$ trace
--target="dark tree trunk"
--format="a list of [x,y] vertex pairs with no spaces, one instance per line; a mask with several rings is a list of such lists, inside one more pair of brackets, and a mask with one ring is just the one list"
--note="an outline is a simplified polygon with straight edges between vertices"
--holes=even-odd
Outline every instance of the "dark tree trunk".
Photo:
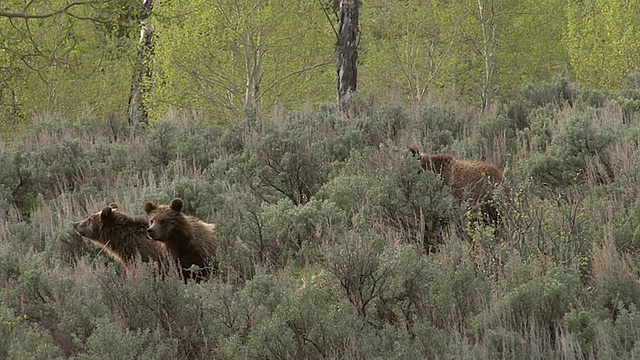
[[360,0],[340,0],[339,11],[339,31],[336,46],[337,62],[338,84],[337,106],[344,114],[348,114],[351,106],[351,101],[357,85],[357,61],[358,55],[357,50],[359,31],[358,20]]
[[143,0],[143,10],[140,17],[141,25],[141,32],[139,42],[137,48],[137,53],[132,82],[131,93],[129,99],[129,104],[128,119],[130,124],[141,122],[147,122],[148,115],[143,103],[142,98],[145,78],[150,78],[151,72],[149,64],[151,59],[152,43],[154,30],[148,23],[148,19],[152,9],[152,0]]

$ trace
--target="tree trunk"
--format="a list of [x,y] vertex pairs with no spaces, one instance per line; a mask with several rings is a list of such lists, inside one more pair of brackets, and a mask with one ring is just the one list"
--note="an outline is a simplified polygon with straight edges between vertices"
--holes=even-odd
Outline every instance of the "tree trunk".
[[144,80],[152,75],[149,64],[152,50],[152,42],[154,30],[148,23],[148,19],[152,8],[152,0],[143,0],[143,8],[140,16],[141,26],[141,33],[137,49],[136,61],[134,68],[131,91],[129,99],[129,104],[128,119],[130,124],[141,122],[147,123],[148,119],[148,115],[146,110],[142,101],[142,97],[144,89]]
[[496,43],[496,31],[495,24],[490,24],[490,20],[486,16],[482,2],[482,0],[478,0],[480,20],[482,29],[484,50],[485,66],[481,97],[482,103],[482,111],[488,110],[491,106],[493,81],[494,63],[494,54]]
[[246,76],[245,101],[244,106],[245,115],[254,115],[258,113],[258,109],[259,91],[261,82],[262,70],[262,64],[263,56],[265,51],[263,42],[262,35],[258,33],[257,43],[254,43],[254,40],[249,32],[245,31],[242,35],[242,41],[245,59],[244,57]]
[[351,101],[357,85],[357,61],[358,55],[357,50],[359,30],[358,20],[360,0],[340,0],[339,31],[336,46],[337,62],[338,84],[337,106],[344,114],[348,114],[351,106]]

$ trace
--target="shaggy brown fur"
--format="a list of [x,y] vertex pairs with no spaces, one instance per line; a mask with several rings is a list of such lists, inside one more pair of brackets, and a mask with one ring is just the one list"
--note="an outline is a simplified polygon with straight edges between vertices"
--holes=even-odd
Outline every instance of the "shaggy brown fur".
[[144,262],[155,261],[162,268],[168,264],[168,254],[163,245],[148,238],[147,233],[147,219],[129,216],[119,211],[117,204],[113,203],[98,212],[74,224],[74,229],[78,234],[87,238],[104,249],[108,254],[118,261],[127,269],[139,258]]
[[[208,278],[215,263],[215,257],[219,240],[213,224],[206,223],[195,217],[186,215],[182,211],[183,203],[181,199],[175,198],[170,205],[156,205],[147,201],[144,206],[145,210],[149,216],[149,226],[147,230],[148,236],[152,239],[164,243],[169,251],[178,261],[185,279],[192,278],[198,281],[204,278]],[[193,264],[202,269],[198,274],[193,274],[189,269]]]
[[410,147],[410,151],[416,156],[420,157],[422,169],[432,171],[441,176],[443,183],[451,188],[452,193],[457,200],[471,200],[480,205],[481,210],[490,220],[494,222],[498,221],[499,216],[498,212],[493,203],[493,189],[498,185],[502,184],[503,180],[503,173],[494,166],[481,161],[465,160],[458,160],[447,154],[433,154],[433,155],[422,153],[415,147]]

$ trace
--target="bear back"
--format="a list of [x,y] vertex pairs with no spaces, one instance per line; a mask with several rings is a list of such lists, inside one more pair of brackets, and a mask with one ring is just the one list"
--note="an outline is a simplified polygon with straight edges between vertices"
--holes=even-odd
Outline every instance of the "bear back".
[[458,200],[470,199],[481,204],[481,211],[488,215],[491,220],[496,221],[498,217],[497,211],[493,203],[493,191],[495,187],[503,183],[504,177],[502,171],[492,165],[482,161],[472,160],[459,160],[448,154],[428,154],[420,152],[415,146],[411,146],[409,151],[415,156],[420,158],[422,171],[429,170],[439,175],[445,185],[450,186],[453,196]]

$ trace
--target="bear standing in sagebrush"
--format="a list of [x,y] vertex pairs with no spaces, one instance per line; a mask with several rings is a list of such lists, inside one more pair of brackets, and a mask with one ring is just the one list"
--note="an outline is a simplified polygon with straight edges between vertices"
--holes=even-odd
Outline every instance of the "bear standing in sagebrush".
[[479,205],[481,210],[489,220],[495,223],[499,220],[499,215],[493,200],[493,190],[503,182],[503,173],[494,166],[481,161],[465,160],[458,160],[450,155],[444,154],[428,154],[422,153],[415,147],[410,147],[410,151],[421,159],[421,166],[423,170],[430,170],[441,176],[443,183],[451,188],[453,196],[458,200],[470,200]]
[[[206,223],[195,217],[186,215],[182,211],[183,203],[181,199],[175,198],[170,205],[155,205],[151,202],[145,202],[144,207],[149,217],[147,233],[151,239],[164,243],[170,253],[176,258],[182,271],[185,281],[189,278],[193,278],[198,281],[204,278],[208,278],[215,263],[215,257],[219,240],[213,224]],[[201,268],[196,275],[190,269],[194,264]]]
[[148,238],[147,233],[148,222],[145,218],[131,217],[119,211],[117,204],[113,203],[91,216],[74,224],[74,229],[78,234],[91,240],[102,248],[111,256],[118,261],[128,270],[139,257],[143,262],[155,261],[162,270],[169,264],[169,255],[164,246]]

